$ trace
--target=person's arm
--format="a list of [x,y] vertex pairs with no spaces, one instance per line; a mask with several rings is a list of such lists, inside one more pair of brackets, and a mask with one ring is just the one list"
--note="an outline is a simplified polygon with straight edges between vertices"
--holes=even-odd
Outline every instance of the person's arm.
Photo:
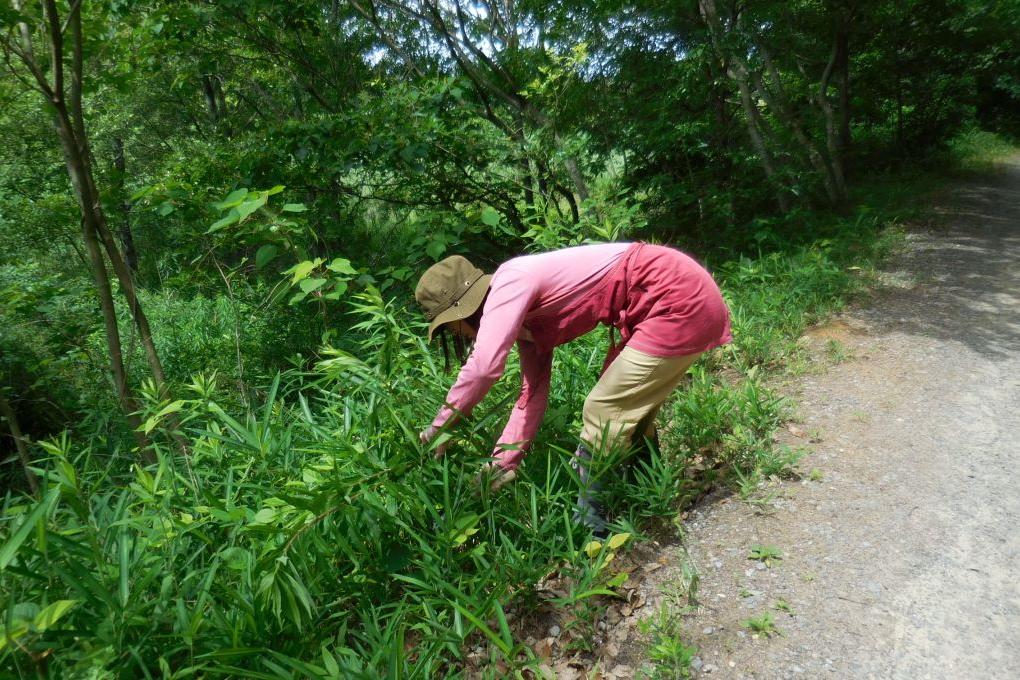
[[521,363],[522,387],[520,396],[499,439],[494,457],[500,467],[506,470],[513,470],[519,465],[536,434],[547,407],[552,363],[552,351],[541,351],[529,342],[519,342],[518,346]]
[[448,393],[445,404],[434,418],[431,429],[435,432],[456,416],[469,414],[503,373],[509,352],[517,337],[525,316],[537,295],[537,289],[532,278],[523,272],[500,268],[493,277],[472,351],[459,373],[455,383]]

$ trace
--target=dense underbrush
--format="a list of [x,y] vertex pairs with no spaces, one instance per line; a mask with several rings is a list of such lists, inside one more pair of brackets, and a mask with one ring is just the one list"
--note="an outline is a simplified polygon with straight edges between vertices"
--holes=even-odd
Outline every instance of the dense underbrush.
[[[38,500],[8,493],[0,515],[0,606],[5,614],[0,663],[20,677],[447,677],[457,672],[468,640],[485,640],[496,657],[522,668],[535,660],[513,634],[513,608],[534,601],[536,585],[554,567],[569,577],[570,591],[555,604],[568,607],[610,594],[621,581],[608,564],[608,545],[594,551],[570,517],[577,486],[568,463],[581,405],[601,366],[604,339],[599,332],[557,351],[549,411],[540,437],[515,483],[494,496],[479,492],[474,476],[500,428],[517,384],[513,359],[506,377],[454,436],[451,453],[437,462],[416,435],[442,401],[449,379],[422,340],[421,325],[412,313],[368,287],[354,299],[352,322],[360,340],[355,353],[325,347],[313,369],[295,369],[278,375],[248,410],[214,372],[196,376],[168,403],[149,397],[143,419],[158,457],[155,466],[129,464],[135,454],[64,437],[42,444],[36,468],[43,483]],[[681,507],[713,483],[736,483],[789,470],[797,453],[774,450],[772,433],[787,415],[786,402],[763,385],[759,376],[779,363],[807,323],[837,309],[860,285],[869,262],[882,251],[884,214],[862,212],[806,246],[726,263],[716,269],[733,312],[735,343],[704,358],[662,416],[662,450],[608,478],[617,541],[668,526]]]

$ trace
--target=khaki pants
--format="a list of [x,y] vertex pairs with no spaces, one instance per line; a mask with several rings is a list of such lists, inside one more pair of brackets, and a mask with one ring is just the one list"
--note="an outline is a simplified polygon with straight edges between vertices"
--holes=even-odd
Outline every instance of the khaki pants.
[[629,347],[624,348],[603,374],[584,404],[581,440],[596,454],[618,445],[628,445],[634,436],[651,436],[654,432],[655,418],[662,404],[677,385],[700,354],[669,357],[656,357]]

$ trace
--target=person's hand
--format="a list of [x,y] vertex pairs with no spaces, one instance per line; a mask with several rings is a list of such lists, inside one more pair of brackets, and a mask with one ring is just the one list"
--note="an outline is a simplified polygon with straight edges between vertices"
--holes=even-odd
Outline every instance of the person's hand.
[[[419,434],[420,441],[424,444],[430,443],[435,437],[438,432],[438,429],[431,425]],[[436,459],[440,459],[444,456],[449,443],[449,439],[439,444],[434,451],[434,455]]]
[[476,482],[478,486],[478,492],[483,492],[486,490],[490,493],[494,493],[507,484],[514,481],[517,475],[515,470],[505,470],[493,461],[482,466],[479,472],[476,476]]

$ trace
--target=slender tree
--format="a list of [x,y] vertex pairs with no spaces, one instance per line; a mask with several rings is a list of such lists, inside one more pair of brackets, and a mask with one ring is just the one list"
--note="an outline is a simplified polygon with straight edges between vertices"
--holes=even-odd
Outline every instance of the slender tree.
[[[62,16],[55,0],[43,0],[38,23],[31,24],[22,0],[12,0],[13,7],[22,16],[16,25],[17,37],[12,36],[4,42],[5,51],[18,59],[25,69],[11,69],[25,85],[39,92],[54,118],[54,127],[62,150],[69,179],[81,213],[81,230],[102,311],[114,383],[123,410],[140,446],[144,446],[144,439],[139,433],[138,403],[128,382],[112,289],[107,269],[107,259],[117,279],[138,332],[155,383],[162,392],[166,381],[147,318],[139,301],[132,273],[108,225],[92,168],[92,156],[82,103],[83,85],[83,51],[82,0],[74,0]],[[49,55],[47,60],[39,59],[36,48],[37,41]]]

